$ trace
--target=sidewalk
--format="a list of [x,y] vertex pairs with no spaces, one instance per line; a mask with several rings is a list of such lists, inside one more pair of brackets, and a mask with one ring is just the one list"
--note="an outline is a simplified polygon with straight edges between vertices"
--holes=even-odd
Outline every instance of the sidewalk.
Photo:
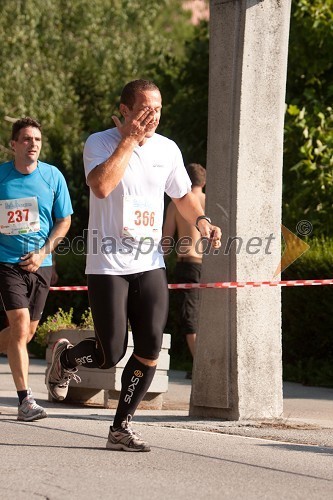
[[[191,380],[185,379],[185,372],[170,370],[169,375],[169,389],[163,398],[163,410],[138,410],[135,418],[149,425],[208,431],[226,434],[260,438],[293,443],[333,447],[333,389],[307,387],[293,383],[284,383],[284,413],[283,418],[270,421],[223,421],[215,419],[198,420],[188,416],[191,387]],[[114,410],[109,410],[99,407],[89,407],[69,405],[62,403],[51,403],[47,401],[47,391],[44,382],[45,360],[30,359],[30,375],[29,382],[32,388],[36,400],[46,408],[49,416],[60,416],[71,418],[90,418],[104,420],[111,420],[114,414]],[[17,398],[7,359],[0,357],[0,420],[9,416],[16,419],[17,409]]]

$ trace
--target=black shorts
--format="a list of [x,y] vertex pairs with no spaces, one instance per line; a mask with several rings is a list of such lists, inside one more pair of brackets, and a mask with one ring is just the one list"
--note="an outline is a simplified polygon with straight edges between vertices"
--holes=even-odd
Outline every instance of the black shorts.
[[[180,330],[184,335],[197,333],[198,327],[199,304],[200,298],[200,293],[199,289],[181,289],[174,292],[178,295],[181,321],[180,324]],[[198,263],[184,262],[177,262],[175,270],[176,282],[179,283],[200,283],[201,267],[202,265]]]
[[7,311],[24,308],[29,308],[31,321],[40,320],[49,290],[52,273],[52,266],[41,267],[34,273],[23,270],[20,266],[16,264],[0,263],[0,298],[4,309]]

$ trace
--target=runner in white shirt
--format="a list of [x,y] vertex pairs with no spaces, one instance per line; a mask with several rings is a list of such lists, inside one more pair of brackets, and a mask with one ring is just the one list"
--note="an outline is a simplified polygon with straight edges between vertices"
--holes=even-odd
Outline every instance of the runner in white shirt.
[[210,223],[197,199],[191,192],[191,185],[178,146],[172,141],[155,133],[161,116],[162,102],[160,91],[154,83],[146,80],[135,80],[125,86],[121,95],[120,111],[124,119],[123,123],[114,115],[115,128],[94,134],[88,138],[84,151],[84,160],[87,183],[90,188],[90,208],[87,268],[89,296],[95,327],[95,338],[86,340],[73,347],[67,339],[61,339],[54,345],[52,361],[47,377],[48,388],[54,399],[63,400],[66,396],[70,379],[76,377],[77,365],[94,368],[106,369],[116,365],[126,352],[128,320],[131,325],[134,343],[134,352],[124,368],[122,379],[122,388],[115,417],[108,436],[106,448],[130,451],[150,451],[149,445],[133,432],[130,423],[136,409],[148,390],[155,373],[168,311],[168,290],[162,249],[160,243],[162,229],[164,197],[165,192],[172,198],[182,216],[192,225],[196,225],[202,237],[210,238],[213,248],[220,248],[221,230]]

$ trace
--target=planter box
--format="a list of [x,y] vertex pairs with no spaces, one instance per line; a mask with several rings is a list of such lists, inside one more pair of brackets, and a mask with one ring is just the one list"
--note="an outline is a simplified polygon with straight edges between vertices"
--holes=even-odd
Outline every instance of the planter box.
[[[72,380],[69,387],[68,395],[64,402],[76,403],[94,406],[102,406],[105,408],[116,408],[117,406],[121,388],[121,380],[122,372],[133,351],[133,340],[132,335],[129,331],[128,347],[125,356],[115,367],[106,370],[94,369],[88,369],[80,366],[78,374],[81,378],[81,383],[79,384]],[[138,407],[140,409],[161,409],[163,401],[163,393],[168,392],[168,371],[170,363],[169,351],[171,339],[170,334],[164,334],[162,347],[155,376],[149,389],[144,399]],[[47,369],[49,368],[51,359],[53,343],[60,338],[66,338],[74,345],[85,339],[94,336],[93,330],[62,330],[49,335],[46,353]],[[54,400],[49,393],[49,402]]]

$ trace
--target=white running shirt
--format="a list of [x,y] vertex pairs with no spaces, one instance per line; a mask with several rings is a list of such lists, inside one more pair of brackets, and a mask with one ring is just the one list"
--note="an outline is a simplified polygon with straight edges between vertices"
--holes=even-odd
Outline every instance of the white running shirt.
[[[191,182],[185,168],[180,150],[174,142],[165,137],[155,133],[152,137],[147,139],[143,146],[137,146],[134,150],[122,179],[116,188],[105,199],[98,199],[90,189],[90,209],[88,233],[88,248],[86,274],[99,274],[126,275],[165,267],[162,249],[159,244],[162,232],[164,205],[164,193],[173,198],[180,198],[191,191]],[[108,159],[119,144],[121,136],[116,127],[92,135],[87,139],[84,149],[84,164],[86,177],[95,167]]]

